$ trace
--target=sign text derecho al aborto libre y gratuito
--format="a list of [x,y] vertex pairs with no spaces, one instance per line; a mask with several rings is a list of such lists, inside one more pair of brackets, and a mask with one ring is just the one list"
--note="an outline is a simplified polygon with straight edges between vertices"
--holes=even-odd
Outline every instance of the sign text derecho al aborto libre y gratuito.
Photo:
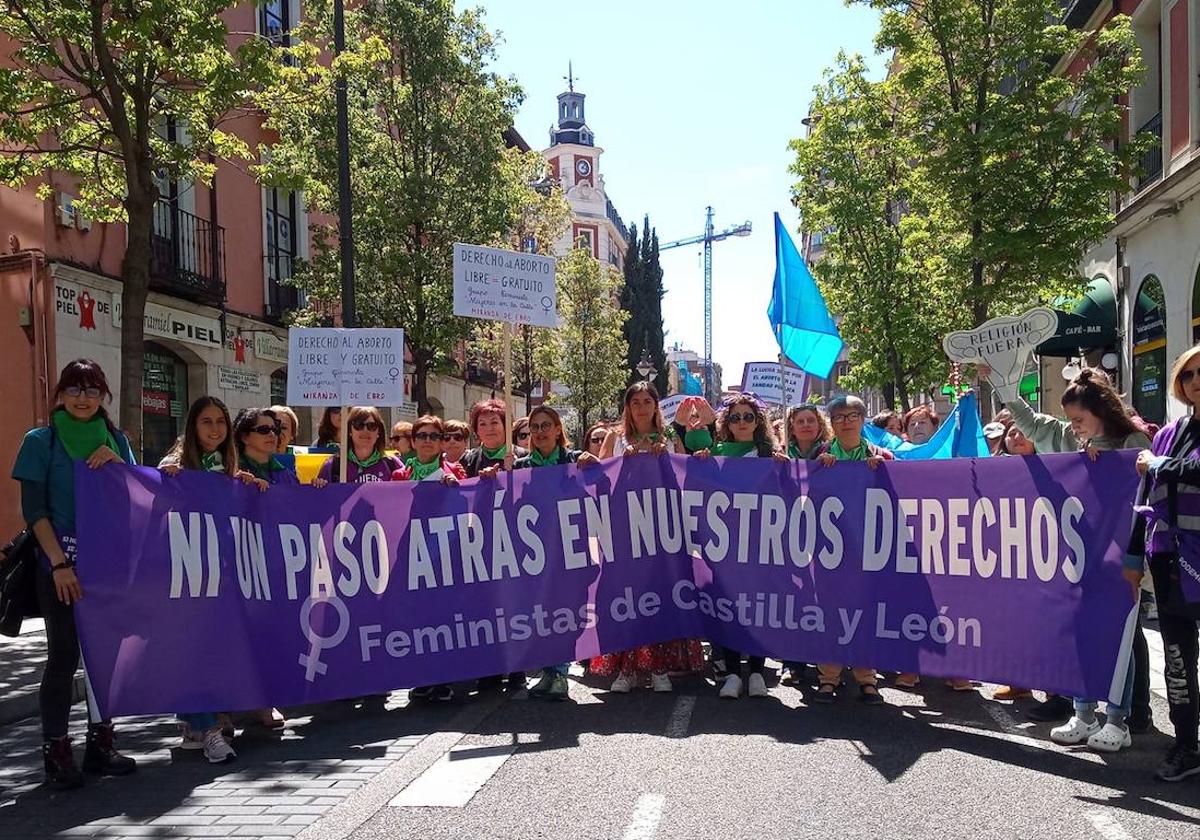
[[551,328],[559,326],[555,274],[555,261],[553,257],[505,250],[483,246],[458,243],[454,247],[453,279],[454,283],[454,315]]
[[404,333],[402,329],[376,328],[345,329],[339,328],[291,328],[288,337],[288,403],[292,405],[399,405],[404,399]]

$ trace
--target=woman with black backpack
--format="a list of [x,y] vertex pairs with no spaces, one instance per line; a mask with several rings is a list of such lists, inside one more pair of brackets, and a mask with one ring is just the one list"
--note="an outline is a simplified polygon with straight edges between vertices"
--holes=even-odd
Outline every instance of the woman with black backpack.
[[[37,595],[46,630],[47,654],[39,695],[46,780],[53,789],[78,788],[84,779],[75,763],[68,733],[74,678],[81,657],[73,607],[85,594],[75,573],[75,463],[81,461],[94,470],[110,463],[136,463],[126,436],[113,425],[102,403],[113,396],[100,364],[88,359],[77,359],[64,366],[54,392],[55,403],[48,426],[31,429],[25,436],[13,467],[13,478],[21,483],[22,514],[37,543]],[[87,688],[89,721],[82,770],[103,775],[125,775],[136,770],[136,761],[115,751],[112,721],[100,720],[89,684]]]

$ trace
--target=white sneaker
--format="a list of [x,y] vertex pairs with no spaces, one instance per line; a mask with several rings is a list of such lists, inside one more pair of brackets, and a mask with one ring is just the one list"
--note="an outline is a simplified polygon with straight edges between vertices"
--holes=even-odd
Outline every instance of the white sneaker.
[[187,750],[198,750],[203,749],[204,743],[204,734],[195,730],[188,724],[181,721],[179,724],[181,739],[180,749]]
[[729,674],[725,679],[719,693],[719,697],[725,699],[735,699],[740,696],[742,689],[742,681],[739,675],[733,674]]
[[203,741],[204,756],[211,764],[221,764],[226,763],[236,758],[236,753],[223,736],[220,728],[215,728],[208,731],[205,735]]
[[1123,748],[1131,746],[1132,740],[1130,730],[1125,726],[1110,722],[1097,732],[1089,737],[1087,741],[1088,747],[1097,751],[1114,753]]
[[747,687],[747,694],[751,697],[767,697],[768,691],[763,676],[758,673],[752,673],[749,677]]
[[610,687],[610,691],[616,693],[629,693],[634,686],[632,677],[623,673],[614,680]]
[[1066,745],[1073,745],[1085,742],[1093,735],[1100,731],[1101,727],[1099,720],[1094,718],[1090,723],[1086,723],[1077,716],[1072,716],[1066,724],[1050,729],[1050,739],[1056,743]]
[[669,675],[665,674],[651,674],[651,686],[653,691],[659,693],[669,693],[673,691],[673,685]]

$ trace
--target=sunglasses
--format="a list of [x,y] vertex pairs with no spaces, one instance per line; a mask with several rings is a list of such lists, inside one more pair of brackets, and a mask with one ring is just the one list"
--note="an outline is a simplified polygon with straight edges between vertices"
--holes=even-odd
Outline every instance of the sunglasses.
[[[1191,382],[1195,377],[1200,369],[1189,369],[1182,371],[1179,375],[1179,382],[1181,385],[1185,385]],[[71,391],[68,388],[68,393]]]
[[408,435],[392,435],[389,440],[394,443],[399,442],[405,440],[411,440],[411,437]]
[[440,441],[444,438],[441,432],[419,432],[418,433],[414,433],[413,438],[420,441]]
[[443,435],[443,440],[461,442],[467,440],[467,435],[462,432],[450,432]]
[[355,420],[350,425],[351,429],[356,430],[368,430],[374,432],[382,430],[378,423],[368,420]]
[[529,429],[533,432],[544,432],[552,430],[555,425],[552,421],[545,421],[537,423],[529,423]]
[[742,422],[749,423],[755,423],[757,419],[756,414],[749,412],[743,414],[735,413],[731,413],[727,415],[727,421],[730,423],[738,423]]
[[606,436],[602,434],[591,436],[590,443],[595,444],[602,444],[604,441]]
[[834,423],[845,422],[852,422],[863,418],[865,415],[861,412],[850,412],[848,413],[830,415],[830,421]]
[[98,399],[101,395],[101,389],[97,387],[68,386],[63,391],[66,395],[71,397],[76,398],[82,395],[90,399]]
[[251,432],[262,435],[270,435],[277,436],[280,434],[281,428],[279,424],[270,425],[268,424],[262,424],[256,426],[251,429]]

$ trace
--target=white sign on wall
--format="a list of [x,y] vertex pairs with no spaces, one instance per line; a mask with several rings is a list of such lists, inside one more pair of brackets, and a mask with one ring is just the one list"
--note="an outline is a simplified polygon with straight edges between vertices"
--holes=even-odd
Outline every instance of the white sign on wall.
[[288,362],[288,345],[285,341],[280,339],[273,333],[260,331],[254,334],[254,353],[257,358],[284,363]]
[[[181,342],[212,348],[222,348],[222,333],[220,322],[214,318],[168,307],[149,301],[145,304],[144,331],[146,335],[174,339]],[[120,292],[113,292],[111,300],[112,322],[114,327],[119,329],[122,324],[122,301]]]
[[546,327],[557,327],[559,323],[556,304],[555,260],[551,257],[466,244],[455,244],[453,267],[454,295],[454,315]]
[[796,404],[804,401],[806,382],[806,372],[793,366],[783,366],[787,384],[786,402],[781,385],[780,364],[776,362],[750,362],[745,364],[742,381],[741,390],[752,392],[766,403],[777,405]]
[[404,377],[403,372],[404,338],[402,329],[291,328],[289,334],[287,402],[291,405],[345,406],[362,405],[378,406],[399,405],[404,401]]
[[218,387],[224,390],[229,390],[245,392],[263,392],[261,374],[251,369],[227,366],[218,366]]
[[1004,316],[991,319],[976,329],[952,332],[944,338],[943,347],[950,360],[961,363],[982,362],[991,368],[988,379],[1002,401],[1007,402],[1015,400],[1019,394],[1019,386],[1027,360],[1037,346],[1053,336],[1057,332],[1058,318],[1054,311],[1045,307],[1037,307],[1017,316]]

